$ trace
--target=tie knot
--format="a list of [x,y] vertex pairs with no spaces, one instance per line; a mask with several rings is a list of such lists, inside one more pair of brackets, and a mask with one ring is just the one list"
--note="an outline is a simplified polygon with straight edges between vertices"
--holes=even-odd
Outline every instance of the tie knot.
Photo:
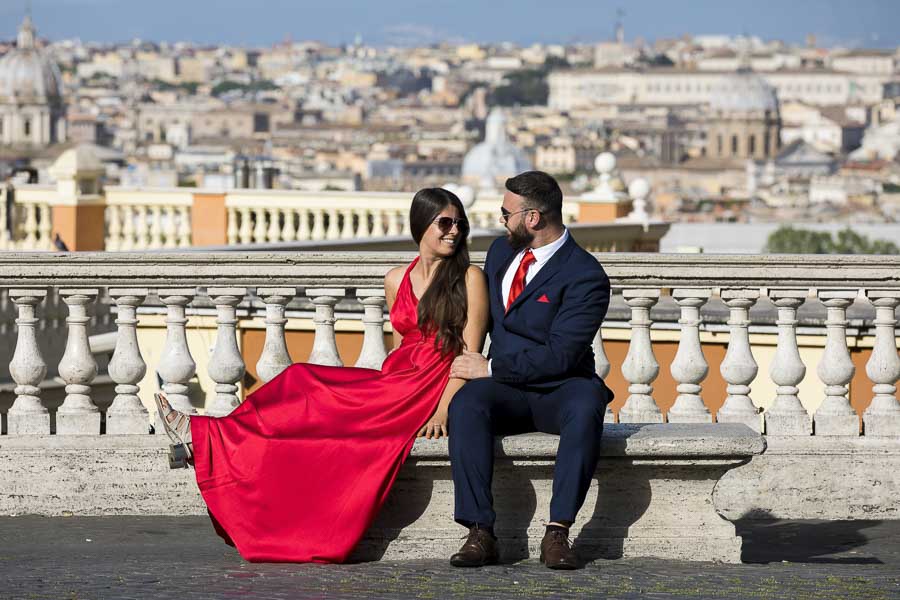
[[521,260],[521,264],[528,264],[532,263],[536,261],[536,259],[530,248],[527,248]]

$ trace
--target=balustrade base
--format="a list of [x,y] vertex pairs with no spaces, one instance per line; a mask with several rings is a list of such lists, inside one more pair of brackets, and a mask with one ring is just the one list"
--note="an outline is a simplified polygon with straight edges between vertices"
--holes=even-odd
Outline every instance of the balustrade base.
[[100,411],[85,413],[65,413],[57,412],[56,421],[56,433],[59,435],[98,435],[100,431],[101,418]]
[[858,436],[860,427],[859,418],[855,413],[847,415],[823,415],[817,413],[814,418],[814,427],[815,435],[820,436]]
[[762,421],[760,415],[757,413],[736,414],[732,415],[719,410],[716,417],[718,423],[740,423],[746,425],[754,431],[760,433],[762,432]]
[[865,436],[870,437],[887,437],[900,438],[900,414],[876,415],[863,415]]
[[788,436],[803,435],[812,435],[813,431],[812,426],[812,421],[806,413],[802,414],[777,414],[765,413],[765,431],[767,435],[774,436],[784,435]]
[[634,424],[649,423],[664,423],[664,417],[659,411],[637,411],[626,413],[624,411],[620,411],[619,416],[619,422],[622,423]]
[[148,418],[146,413],[137,412],[133,413],[114,413],[108,411],[106,417],[106,433],[110,435],[129,434],[148,434],[150,428]]
[[713,423],[711,414],[702,412],[692,413],[684,413],[678,414],[674,413],[670,410],[667,415],[667,421],[670,423]]
[[7,416],[7,427],[8,433],[12,435],[21,434],[50,434],[50,417],[49,413],[15,413],[10,411]]

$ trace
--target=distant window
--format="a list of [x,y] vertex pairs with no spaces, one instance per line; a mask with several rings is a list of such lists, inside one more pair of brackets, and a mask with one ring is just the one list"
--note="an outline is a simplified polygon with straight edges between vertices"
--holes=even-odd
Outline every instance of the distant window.
[[770,136],[765,134],[764,139],[764,154],[766,157],[770,156]]
[[737,155],[739,143],[737,135],[733,135],[731,139],[731,149],[732,155]]
[[0,119],[0,136],[2,136],[4,131],[4,120],[2,119]]
[[750,135],[748,142],[748,153],[751,157],[755,154],[756,150],[756,135]]
[[720,157],[723,153],[723,137],[720,133],[717,137],[717,153]]
[[29,119],[25,119],[24,122],[23,127],[24,135],[26,136],[30,136],[31,134],[31,120]]

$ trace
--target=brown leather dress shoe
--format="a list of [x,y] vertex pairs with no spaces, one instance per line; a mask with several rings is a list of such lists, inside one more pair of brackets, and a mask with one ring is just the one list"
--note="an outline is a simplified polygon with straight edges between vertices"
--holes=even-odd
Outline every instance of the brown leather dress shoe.
[[498,563],[499,555],[496,540],[490,532],[477,526],[470,527],[468,538],[459,551],[450,558],[451,565],[457,567],[479,567]]
[[576,554],[572,548],[568,539],[567,533],[559,530],[548,530],[542,540],[541,545],[541,550],[540,561],[545,564],[548,568],[563,570],[571,570],[579,568],[579,562]]

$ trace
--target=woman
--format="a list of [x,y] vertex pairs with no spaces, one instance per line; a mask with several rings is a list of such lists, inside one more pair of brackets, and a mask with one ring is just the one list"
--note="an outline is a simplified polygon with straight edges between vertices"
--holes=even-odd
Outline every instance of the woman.
[[465,349],[481,351],[488,321],[487,285],[482,270],[470,265],[466,243],[469,229],[461,201],[447,189],[431,188],[417,192],[410,208],[410,228],[420,254],[409,266],[394,268],[385,277],[385,291],[394,333],[394,347],[380,370],[294,364],[251,395],[226,418],[191,416],[172,410],[163,396],[157,395],[157,406],[168,435],[193,460],[198,484],[218,532],[249,561],[290,562],[344,562],[376,515],[418,435],[432,439],[447,435],[448,404],[465,380],[448,378],[451,361]]

